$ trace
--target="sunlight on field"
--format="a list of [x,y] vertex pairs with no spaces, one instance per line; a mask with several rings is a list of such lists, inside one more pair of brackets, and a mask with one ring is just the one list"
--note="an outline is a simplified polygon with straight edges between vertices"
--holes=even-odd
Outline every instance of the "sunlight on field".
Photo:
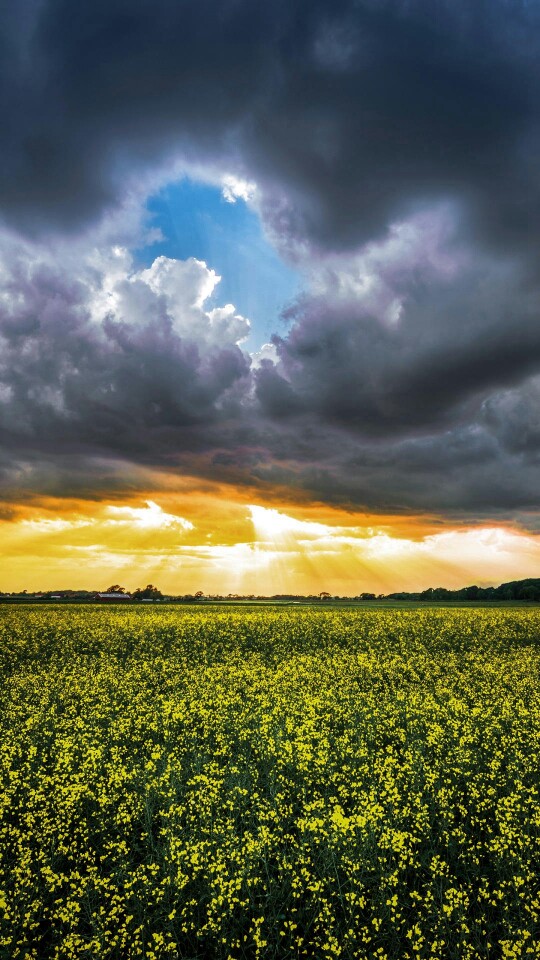
[[168,957],[231,960],[306,958],[361,960],[464,960],[536,957],[540,916],[540,817],[538,772],[540,760],[540,612],[538,608],[452,610],[167,608],[29,607],[0,607],[1,710],[0,955],[11,960],[161,960]]

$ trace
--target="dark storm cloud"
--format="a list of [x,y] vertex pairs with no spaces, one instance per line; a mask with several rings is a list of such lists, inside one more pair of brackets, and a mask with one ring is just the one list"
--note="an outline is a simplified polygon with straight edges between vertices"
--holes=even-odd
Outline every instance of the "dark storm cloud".
[[412,276],[394,286],[395,303],[399,305],[399,317],[392,323],[381,322],[381,308],[370,314],[361,296],[343,298],[331,287],[319,297],[305,297],[288,315],[295,320],[287,337],[275,338],[281,366],[265,364],[257,374],[257,392],[263,408],[276,420],[314,412],[323,421],[349,428],[362,438],[427,433],[475,418],[482,402],[493,390],[516,384],[540,368],[540,328],[538,317],[540,285],[530,288],[519,271],[514,275],[499,263],[472,262],[450,277],[429,277],[420,263]]
[[[376,247],[361,257],[361,267],[346,258],[337,261],[342,274],[330,272],[320,293],[304,296],[288,313],[293,325],[286,336],[274,338],[280,362],[263,364],[254,374],[260,406],[275,427],[273,463],[260,466],[260,477],[308,490],[322,499],[388,511],[435,511],[454,516],[501,517],[538,509],[538,469],[540,462],[540,326],[538,322],[539,282],[520,260],[487,257],[470,248],[460,248],[444,230],[435,235],[428,222],[418,222],[418,233]],[[520,521],[534,528],[534,516]]]
[[[14,257],[0,307],[0,437],[3,447],[22,459],[56,455],[125,457],[142,462],[163,462],[173,436],[176,444],[192,450],[205,445],[201,424],[208,433],[235,410],[234,389],[249,373],[249,362],[234,342],[216,346],[177,335],[162,296],[154,295],[152,316],[149,321],[130,326],[110,312],[100,324],[91,319],[92,292],[84,282],[59,268]],[[134,283],[134,296],[143,296]],[[148,286],[138,283],[149,296]]]
[[322,429],[313,432],[307,457],[298,450],[298,433],[283,430],[276,448],[280,453],[252,471],[265,486],[289,489],[324,502],[377,513],[444,515],[455,520],[501,520],[512,518],[527,529],[538,530],[538,451],[535,459],[510,450],[499,444],[490,431],[474,425],[454,428],[428,437],[380,443],[358,443],[348,432]]
[[483,405],[480,418],[505,447],[513,453],[520,455],[537,468],[540,464],[540,375],[515,388],[490,396]]
[[324,2],[279,0],[271,4],[200,2],[196,4],[145,0],[70,3],[66,0],[23,0],[3,12],[5,56],[1,59],[2,207],[14,224],[32,227],[72,224],[93,216],[119,196],[129,176],[173,153],[237,168],[260,182],[264,214],[285,243],[310,238],[325,246],[355,244],[381,234],[389,222],[428,200],[453,197],[464,204],[464,213],[487,237],[524,241],[539,199],[538,165],[530,155],[538,146],[540,14],[537,5],[516,0],[468,3],[456,1]]
[[[368,510],[438,512],[459,516],[529,517],[538,506],[540,332],[538,245],[540,186],[540,10],[537,4],[507,0],[468,3],[434,0],[237,3],[181,2],[24,0],[0,13],[0,212],[4,219],[0,269],[0,485],[7,500],[34,491],[94,497],[134,488],[139,467],[162,468],[264,488],[279,488]],[[243,318],[215,320],[193,305],[202,265],[179,270],[164,263],[149,276],[130,275],[128,266],[104,302],[108,250],[96,267],[84,262],[84,231],[156,171],[175,160],[256,180],[260,213],[272,237],[310,273],[307,291],[287,312],[288,332],[274,338],[278,358],[253,368],[239,345]],[[80,246],[64,261],[66,233]]]
[[[454,303],[455,282],[423,277],[396,326],[388,327],[337,301],[330,293],[302,301],[289,336],[278,343],[281,360],[250,371],[246,354],[225,338],[222,345],[178,334],[162,294],[155,294],[147,319],[127,324],[112,308],[100,323],[92,318],[94,291],[83,274],[14,256],[4,285],[0,318],[0,440],[0,488],[6,504],[41,494],[99,499],[116,497],[145,488],[141,468],[160,469],[272,491],[279,490],[372,511],[445,513],[457,517],[507,517],[519,513],[520,523],[535,526],[526,513],[537,508],[540,437],[538,426],[538,379],[525,377],[539,347],[528,296],[510,284],[508,275],[483,277],[483,285],[470,267],[461,281],[459,306],[471,299],[484,324],[469,330],[466,310],[461,320]],[[482,372],[482,343],[492,359],[504,355],[504,340],[499,335],[510,303],[520,330],[529,331],[529,351],[516,350],[507,367],[499,358]],[[147,302],[148,286],[131,280],[131,307]],[[441,370],[446,355],[453,389],[428,372],[436,359]],[[425,393],[425,377],[433,377],[429,393]],[[443,308],[445,286],[449,294],[447,310]]]

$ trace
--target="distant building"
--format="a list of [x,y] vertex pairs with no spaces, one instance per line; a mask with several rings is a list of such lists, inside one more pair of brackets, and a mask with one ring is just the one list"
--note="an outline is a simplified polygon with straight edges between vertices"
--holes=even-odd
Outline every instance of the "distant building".
[[122,602],[129,601],[132,599],[130,594],[114,592],[115,593],[98,593],[95,598],[100,602]]

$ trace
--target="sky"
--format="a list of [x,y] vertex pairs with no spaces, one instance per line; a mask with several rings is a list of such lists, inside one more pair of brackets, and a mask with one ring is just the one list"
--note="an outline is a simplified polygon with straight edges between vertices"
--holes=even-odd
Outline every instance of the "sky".
[[540,162],[540,6],[531,0],[280,0],[272,4],[123,0],[22,0],[0,14],[0,590],[156,586],[169,593],[333,593],[343,595],[494,583],[539,575],[540,541]]

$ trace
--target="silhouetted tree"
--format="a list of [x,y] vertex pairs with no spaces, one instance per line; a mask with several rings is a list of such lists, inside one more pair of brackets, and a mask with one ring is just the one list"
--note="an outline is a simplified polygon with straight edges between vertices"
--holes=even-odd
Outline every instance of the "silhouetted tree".
[[518,599],[523,600],[529,600],[536,601],[540,600],[540,588],[536,586],[532,585],[527,585],[520,590],[518,594]]
[[144,588],[139,588],[134,592],[133,597],[136,600],[156,600],[161,599],[163,595],[160,590],[150,583]]

